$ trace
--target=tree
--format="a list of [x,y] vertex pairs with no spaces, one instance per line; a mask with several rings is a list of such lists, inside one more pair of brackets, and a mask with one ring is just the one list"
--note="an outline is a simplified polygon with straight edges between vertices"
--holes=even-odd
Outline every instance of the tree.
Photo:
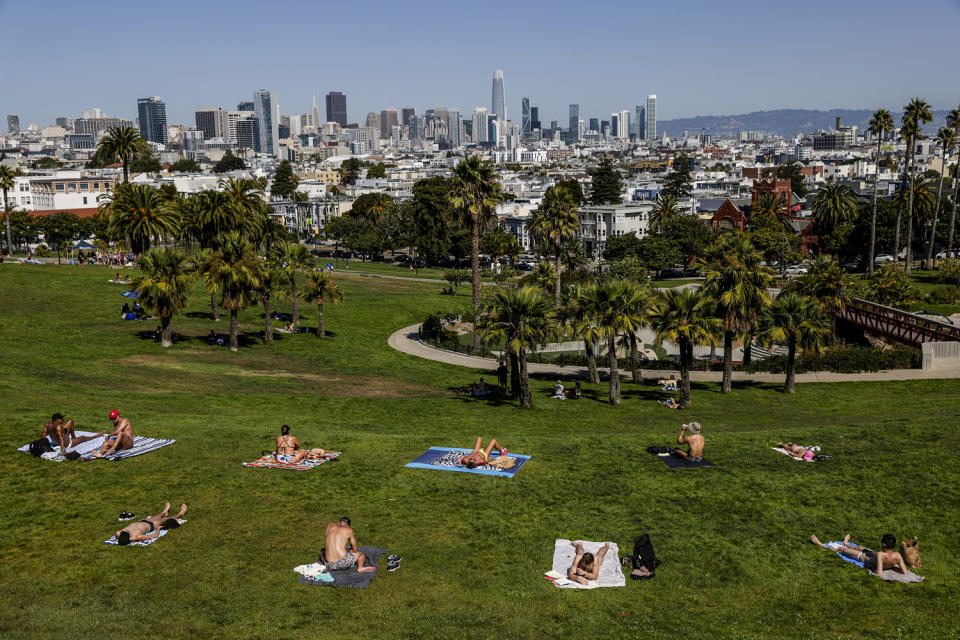
[[931,179],[925,174],[911,176],[906,183],[906,188],[900,195],[901,205],[908,203],[912,198],[913,202],[911,219],[906,220],[909,227],[916,225],[919,230],[915,237],[907,236],[913,242],[909,245],[911,251],[915,250],[922,252],[924,237],[922,232],[928,220],[934,216],[936,197]]
[[829,329],[817,302],[811,298],[792,293],[784,293],[777,297],[763,315],[761,321],[761,341],[768,345],[786,342],[788,349],[786,373],[784,392],[793,394],[795,390],[795,361],[798,348],[806,351],[819,352],[822,348]]
[[299,177],[295,174],[289,161],[283,160],[278,166],[274,175],[270,191],[271,197],[279,199],[290,199],[296,191],[300,181]]
[[[954,255],[954,248],[953,243],[956,214],[957,210],[960,205],[960,158],[954,166],[953,178],[954,188],[953,200],[949,225],[947,245],[948,257],[952,258]],[[950,111],[947,116],[946,122],[947,126],[952,128],[960,141],[960,107]]]
[[532,394],[527,367],[527,352],[535,350],[545,342],[549,334],[549,323],[551,315],[551,304],[537,288],[529,287],[511,288],[497,287],[491,309],[483,321],[484,332],[490,340],[502,340],[514,366],[514,371],[518,371],[520,404],[522,408],[532,408]]
[[712,297],[717,302],[717,309],[722,319],[724,335],[724,366],[721,393],[732,392],[733,342],[735,337],[748,331],[757,311],[770,305],[770,296],[765,289],[773,285],[773,277],[766,267],[761,266],[761,255],[743,234],[730,234],[719,238],[708,250],[705,258],[700,265],[705,274],[703,293]]
[[616,204],[621,203],[621,177],[619,171],[609,158],[603,158],[598,166],[589,170],[588,173],[592,179],[590,195],[590,203],[595,205]]
[[836,314],[840,313],[851,301],[850,291],[853,287],[853,281],[846,273],[842,266],[828,256],[819,256],[810,266],[808,273],[795,280],[792,287],[797,293],[811,298],[817,302],[823,314],[831,319],[831,336],[836,339]]
[[255,299],[255,295],[258,288],[261,269],[255,254],[248,240],[237,232],[233,231],[218,237],[217,246],[210,259],[210,270],[212,278],[216,281],[223,296],[224,307],[230,311],[229,348],[232,353],[238,351],[238,321],[239,311],[250,305]]
[[643,238],[638,242],[636,256],[647,269],[659,272],[665,269],[670,268],[682,261],[682,256],[676,244],[667,238],[656,236],[648,236]]
[[492,162],[481,159],[478,155],[469,155],[458,163],[454,170],[452,203],[461,213],[462,221],[471,231],[471,266],[473,277],[473,305],[475,309],[479,306],[480,294],[479,265],[479,241],[481,230],[486,228],[493,218],[493,212],[496,205],[503,201],[499,183],[495,176]]
[[61,162],[56,158],[49,156],[44,156],[30,163],[30,167],[34,169],[55,169],[61,167]]
[[232,151],[227,150],[221,159],[213,166],[213,173],[220,174],[233,171],[247,169],[243,159],[234,155]]
[[413,187],[411,197],[408,203],[412,229],[412,242],[418,253],[429,262],[434,263],[449,253],[452,232],[457,227],[450,198],[450,182],[442,177],[437,176],[416,182]]
[[779,166],[777,170],[777,178],[782,179],[789,179],[791,182],[791,191],[801,198],[805,197],[808,192],[805,183],[805,178],[801,172],[801,163],[793,163]]
[[200,275],[200,279],[210,297],[211,309],[211,319],[215,322],[219,322],[220,318],[218,301],[219,283],[216,278],[214,256],[214,251],[211,249],[204,249],[195,258],[195,269]]
[[263,237],[267,224],[266,207],[264,201],[264,193],[257,181],[250,179],[237,179],[232,177],[227,179],[220,179],[217,185],[224,197],[218,202],[219,206],[224,207],[229,229],[241,232],[250,240],[259,245]]
[[143,153],[134,158],[130,164],[130,170],[136,173],[156,173],[162,171],[162,166],[157,158],[152,153]]
[[192,277],[187,268],[186,257],[178,251],[169,247],[152,249],[140,255],[137,260],[143,274],[134,283],[134,288],[139,293],[138,300],[155,315],[161,319],[161,346],[165,348],[172,346],[170,323],[172,319],[185,305],[191,286]]
[[385,193],[377,192],[364,194],[360,196],[354,201],[349,214],[358,217],[365,218],[378,223],[382,221],[397,207],[393,197]]
[[937,223],[940,214],[941,198],[944,179],[947,174],[947,168],[949,152],[957,143],[957,136],[954,130],[948,127],[942,127],[938,132],[936,138],[937,142],[941,147],[941,153],[943,160],[943,167],[937,178],[938,185],[937,192],[936,204],[932,218],[931,230],[927,253],[926,261],[932,269],[936,234]]
[[601,283],[587,292],[589,306],[600,338],[606,340],[608,353],[609,379],[609,403],[618,407],[621,403],[620,383],[616,345],[617,336],[633,334],[639,329],[644,319],[642,314],[643,302],[643,291],[637,283],[609,280]]
[[682,214],[677,196],[665,190],[658,195],[651,213],[650,222],[650,226],[658,232],[662,231],[668,224],[673,222],[676,218]]
[[571,178],[572,179],[558,180],[554,186],[564,189],[568,192],[573,199],[577,207],[579,207],[585,202],[585,196],[581,185],[578,180]]
[[176,173],[198,173],[202,171],[202,168],[196,160],[192,158],[183,158],[174,163],[170,167],[170,171]]
[[315,300],[318,310],[318,338],[325,338],[325,331],[324,302],[339,303],[343,301],[344,297],[343,291],[339,285],[333,281],[332,277],[321,269],[307,272],[304,288],[304,300],[311,299]]
[[692,258],[703,255],[706,248],[713,242],[717,235],[716,231],[710,224],[694,215],[687,213],[682,213],[665,222],[660,229],[659,234],[674,244],[680,252],[682,262],[689,263]]
[[132,251],[137,254],[151,247],[152,240],[159,242],[162,238],[175,232],[178,221],[169,209],[159,190],[148,185],[123,183],[116,186],[112,193],[101,196],[100,209],[110,213],[110,233],[119,238],[126,238]]
[[692,180],[690,168],[690,159],[683,153],[672,161],[672,170],[666,177],[664,181],[664,187],[659,195],[666,197],[671,197],[675,200],[689,197],[691,193]]
[[[907,147],[907,176],[913,176],[912,161],[915,161],[915,150],[916,142],[923,137],[921,125],[930,123],[933,119],[932,109],[922,98],[914,98],[905,108],[902,120],[902,130],[906,133]],[[912,271],[913,209],[914,189],[910,189],[907,206],[907,249],[905,267],[908,274]]]
[[2,191],[3,201],[5,216],[6,246],[8,255],[13,252],[11,225],[11,211],[8,199],[8,191],[14,188],[15,180],[19,172],[11,169],[5,165],[0,164],[0,191]]
[[98,161],[106,165],[118,160],[122,163],[124,182],[129,182],[129,164],[140,155],[151,155],[152,151],[148,143],[136,128],[130,127],[116,127],[110,129],[100,142],[97,148],[96,155]]
[[298,243],[290,243],[284,242],[275,246],[271,252],[270,259],[273,265],[284,271],[289,279],[291,300],[293,305],[293,325],[299,325],[300,316],[297,290],[296,285],[296,275],[298,271],[311,269],[315,262],[306,247]]
[[874,182],[873,205],[868,261],[868,274],[874,273],[875,250],[878,191],[880,168],[880,162],[881,142],[884,135],[888,135],[893,132],[894,121],[889,111],[885,109],[879,109],[873,115],[870,121],[868,129],[871,135],[877,140],[876,163],[876,174]]
[[916,302],[920,296],[919,292],[910,282],[909,277],[902,266],[896,263],[891,263],[880,268],[864,280],[866,294],[873,301],[883,305],[897,307]]
[[370,163],[367,170],[366,177],[370,179],[379,178],[386,178],[386,170],[383,164],[379,163]]
[[611,263],[627,259],[636,257],[640,249],[640,238],[633,232],[608,238],[604,245],[601,255],[605,260]]
[[586,286],[577,285],[573,287],[567,300],[567,309],[565,313],[567,320],[569,333],[573,339],[580,338],[584,343],[584,348],[590,383],[600,383],[596,358],[595,347],[604,338],[595,320],[595,316],[590,301],[595,298],[596,283]]
[[561,255],[565,243],[576,236],[580,228],[574,200],[570,193],[565,189],[553,186],[548,188],[544,194],[540,207],[533,212],[527,226],[532,237],[550,251],[555,259],[555,267],[557,276],[554,293],[555,307],[560,305],[560,276],[562,272]]
[[345,185],[354,185],[359,177],[360,171],[363,165],[363,163],[357,158],[351,157],[341,163],[340,166],[339,171],[341,183]]
[[202,201],[199,194],[191,194],[185,197],[178,195],[164,203],[168,211],[175,220],[175,233],[179,242],[183,242],[186,248],[186,258],[191,258],[191,244],[202,237],[201,218],[201,207]]
[[289,283],[285,272],[268,263],[259,263],[258,285],[255,293],[264,309],[264,344],[270,345],[274,343],[272,323],[271,301],[275,298],[283,296]]
[[812,205],[813,216],[822,233],[827,234],[833,231],[836,226],[850,222],[855,218],[857,210],[856,194],[849,186],[838,183],[830,183],[821,188],[814,197]]
[[680,373],[679,403],[685,407],[691,404],[689,371],[693,360],[693,346],[714,343],[719,332],[719,321],[714,317],[713,300],[699,290],[673,288],[662,293],[651,314],[651,321],[658,343],[665,341],[678,345]]
[[68,212],[59,211],[51,215],[42,217],[38,221],[46,243],[57,251],[58,265],[66,243],[77,239],[80,228],[78,215]]
[[521,253],[521,248],[519,243],[515,236],[511,233],[501,224],[497,224],[481,237],[480,246],[481,251],[493,258],[496,263],[500,257],[505,257],[509,260]]
[[468,273],[463,269],[455,268],[457,269],[449,269],[444,271],[443,276],[444,280],[450,284],[454,292],[464,283],[468,280]]
[[635,282],[648,282],[649,268],[638,258],[634,254],[625,258],[610,263],[608,268],[603,273],[600,277],[601,280],[621,280]]

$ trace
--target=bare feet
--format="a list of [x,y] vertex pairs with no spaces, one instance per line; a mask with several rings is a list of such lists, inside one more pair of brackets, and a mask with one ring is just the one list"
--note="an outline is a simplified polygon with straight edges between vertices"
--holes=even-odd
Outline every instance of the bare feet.
[[371,572],[376,570],[376,567],[371,566],[367,566],[367,567],[358,568],[358,573]]
[[822,548],[828,549],[830,547],[828,547],[820,542],[818,538],[814,535],[811,535],[811,542],[818,546]]
[[843,540],[843,544],[846,545],[847,545],[851,536],[849,535],[851,534],[847,534],[844,538]]
[[174,517],[178,519],[183,517],[187,510],[187,504],[183,503],[180,510],[176,516]]
[[167,517],[168,514],[171,507],[171,503],[167,502],[164,509],[161,513],[160,515],[163,517]]
[[98,458],[102,458],[103,456],[103,454],[99,451],[91,451],[91,455],[94,457]]

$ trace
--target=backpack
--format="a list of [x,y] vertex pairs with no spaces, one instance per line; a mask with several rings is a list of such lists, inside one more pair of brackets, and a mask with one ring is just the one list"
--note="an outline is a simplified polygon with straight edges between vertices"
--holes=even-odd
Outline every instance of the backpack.
[[648,576],[631,575],[631,579],[648,579],[654,577],[656,568],[661,564],[657,558],[648,534],[642,534],[636,538],[634,543],[633,564],[634,568],[645,567],[649,572]]
[[32,456],[39,457],[45,453],[52,453],[54,450],[48,439],[44,437],[30,443],[28,451]]
[[654,445],[646,448],[647,452],[653,454],[657,455],[665,453],[668,453],[673,450],[670,447],[661,445]]

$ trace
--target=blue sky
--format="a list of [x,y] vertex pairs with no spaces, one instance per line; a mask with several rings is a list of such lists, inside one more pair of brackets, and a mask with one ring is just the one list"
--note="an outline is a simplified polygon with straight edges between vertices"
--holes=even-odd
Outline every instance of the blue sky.
[[541,108],[541,121],[567,121],[567,103],[580,103],[582,117],[608,118],[611,111],[635,107],[649,92],[659,95],[660,119],[782,108],[898,108],[919,94],[937,109],[956,107],[960,99],[958,80],[960,0],[915,0],[908,5],[914,24],[906,26],[907,5],[889,0],[723,2],[700,0],[595,2],[437,2],[368,0],[328,2],[260,1],[75,2],[0,0],[3,64],[0,68],[0,113],[20,113],[22,125],[51,123],[57,116],[79,117],[81,110],[98,106],[110,115],[135,118],[137,98],[156,94],[167,102],[168,122],[192,124],[194,108],[220,105],[229,109],[261,87],[276,91],[283,115],[308,112],[315,92],[323,114],[323,95],[332,89],[347,93],[349,120],[362,122],[367,112],[390,107],[456,107],[468,114],[477,106],[489,107],[493,70],[504,69],[508,116],[518,120],[522,95]]

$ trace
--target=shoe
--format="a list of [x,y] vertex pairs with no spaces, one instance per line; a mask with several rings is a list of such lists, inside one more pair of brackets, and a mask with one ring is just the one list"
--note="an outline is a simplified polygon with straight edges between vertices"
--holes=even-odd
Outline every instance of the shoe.
[[394,571],[398,569],[400,565],[401,564],[397,561],[398,562],[388,562],[388,571],[390,572]]
[[633,569],[633,560],[631,556],[624,556],[621,561],[623,566],[631,570]]
[[387,557],[388,563],[398,563],[402,560],[402,556],[394,554],[392,554]]
[[499,457],[504,457],[508,455],[509,451],[509,449],[505,448],[500,451]]
[[129,512],[125,511],[121,512],[118,518],[118,521],[124,521],[129,520],[134,518],[135,516],[134,514]]

